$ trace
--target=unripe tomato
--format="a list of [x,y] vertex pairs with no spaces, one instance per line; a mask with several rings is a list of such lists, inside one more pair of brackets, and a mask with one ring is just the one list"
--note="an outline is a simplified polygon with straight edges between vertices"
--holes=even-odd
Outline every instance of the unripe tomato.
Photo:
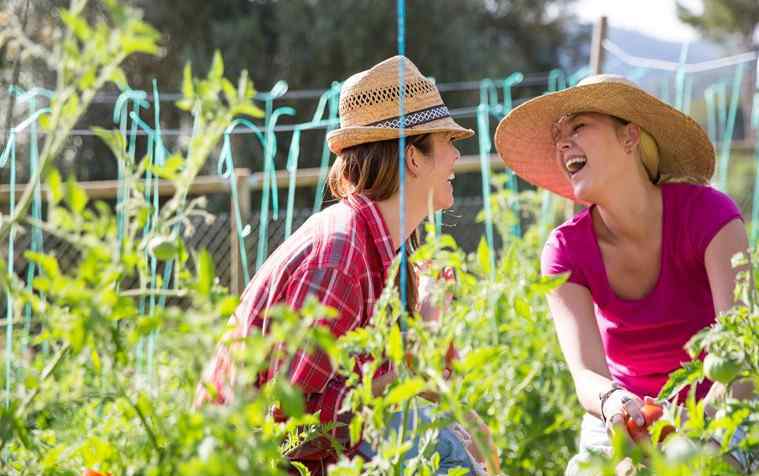
[[175,240],[167,236],[155,236],[149,241],[147,246],[150,253],[161,261],[167,261],[174,258],[177,254],[179,250]]
[[708,354],[704,360],[704,372],[706,377],[710,380],[724,384],[728,384],[732,382],[741,370],[740,364],[731,358],[719,356],[715,354]]
[[[663,409],[660,405],[645,403],[641,409],[643,415],[646,423],[641,427],[638,426],[632,418],[626,417],[626,424],[628,432],[634,441],[638,442],[649,437],[648,427],[651,425],[663,415]],[[660,440],[664,440],[668,435],[674,431],[674,427],[668,425],[662,429],[660,436]]]

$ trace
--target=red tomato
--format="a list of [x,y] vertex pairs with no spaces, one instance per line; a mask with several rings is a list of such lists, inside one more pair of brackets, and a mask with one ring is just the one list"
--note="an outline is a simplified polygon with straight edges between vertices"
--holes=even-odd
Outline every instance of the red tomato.
[[82,476],[111,476],[111,473],[103,473],[93,469],[87,468],[85,468],[83,472]]
[[[626,419],[626,424],[628,432],[634,441],[638,442],[649,437],[648,427],[651,425],[663,415],[663,410],[660,405],[646,403],[641,409],[646,423],[641,428],[636,424],[634,420],[628,417]],[[662,429],[660,436],[660,440],[664,440],[668,435],[674,431],[673,427],[669,425]]]

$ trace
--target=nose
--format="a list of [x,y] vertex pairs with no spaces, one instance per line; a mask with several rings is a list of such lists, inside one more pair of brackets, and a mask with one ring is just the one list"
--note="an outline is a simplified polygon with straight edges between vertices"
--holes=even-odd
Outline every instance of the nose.
[[568,150],[572,147],[571,140],[567,137],[559,137],[556,141],[556,150],[559,152],[563,152]]

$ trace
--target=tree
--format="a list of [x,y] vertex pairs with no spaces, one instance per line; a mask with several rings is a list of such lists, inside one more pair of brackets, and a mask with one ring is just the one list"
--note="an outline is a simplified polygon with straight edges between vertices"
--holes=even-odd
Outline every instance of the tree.
[[[759,51],[759,3],[755,0],[702,0],[703,13],[699,14],[690,9],[679,1],[677,3],[677,15],[684,22],[692,26],[708,37],[721,42],[733,42],[741,51]],[[741,105],[744,130],[748,132],[751,122],[751,118],[754,89],[756,82],[757,69],[752,67],[747,69],[747,77],[742,84]]]
[[759,48],[759,40],[755,34],[759,23],[759,4],[754,0],[702,0],[703,8],[703,14],[697,14],[679,1],[677,3],[677,14],[682,21],[692,26],[707,36],[719,41],[735,40],[742,49],[751,50]]

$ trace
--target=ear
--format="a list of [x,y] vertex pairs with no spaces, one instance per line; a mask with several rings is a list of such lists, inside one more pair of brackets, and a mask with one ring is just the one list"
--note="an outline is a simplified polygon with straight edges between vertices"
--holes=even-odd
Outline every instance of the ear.
[[406,165],[406,169],[409,175],[415,178],[421,173],[422,158],[422,154],[417,148],[412,145],[408,145],[406,148],[405,159]]
[[640,142],[640,128],[637,124],[629,123],[624,128],[623,142],[625,149],[628,154],[632,152],[636,146],[637,147]]

